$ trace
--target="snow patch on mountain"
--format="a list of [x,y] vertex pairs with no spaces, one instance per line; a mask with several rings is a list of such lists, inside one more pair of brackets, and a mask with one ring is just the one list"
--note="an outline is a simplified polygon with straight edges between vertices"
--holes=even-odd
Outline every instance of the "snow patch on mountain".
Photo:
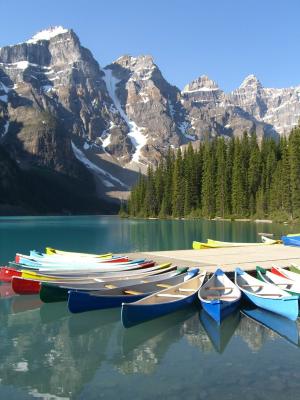
[[10,90],[8,87],[1,82],[0,83],[0,92],[4,92],[4,94],[0,95],[0,100],[5,103],[9,102],[8,101],[8,94]]
[[66,29],[61,26],[54,26],[56,27],[51,27],[47,29],[41,31],[36,34],[30,39],[26,42],[29,43],[35,43],[41,40],[47,40],[47,41],[58,35],[68,32],[68,29]]
[[112,70],[108,69],[103,69],[104,75],[103,80],[104,80],[109,94],[116,108],[119,112],[121,116],[125,121],[129,129],[128,135],[131,141],[135,148],[135,151],[132,157],[132,161],[139,163],[141,163],[140,159],[141,151],[142,147],[147,143],[147,139],[143,132],[144,128],[138,127],[135,122],[130,120],[124,111],[116,93],[117,85],[120,81],[120,80],[113,76]]
[[101,168],[90,161],[82,151],[72,142],[71,143],[72,147],[75,157],[89,169],[96,173],[96,174],[101,175],[101,179],[103,183],[106,187],[111,187],[116,186],[111,182],[113,182],[122,186],[123,187],[128,189],[128,186],[125,184],[120,180]]
[[4,125],[4,130],[1,136],[3,138],[7,133],[8,132],[10,123],[9,120],[7,120]]

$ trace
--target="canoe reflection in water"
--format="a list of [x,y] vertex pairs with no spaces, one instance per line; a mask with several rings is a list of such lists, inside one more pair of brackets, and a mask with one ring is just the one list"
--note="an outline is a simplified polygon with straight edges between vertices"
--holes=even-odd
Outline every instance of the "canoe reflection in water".
[[234,333],[239,324],[240,320],[240,311],[238,310],[230,314],[220,323],[216,321],[207,313],[203,310],[200,310],[199,318],[215,350],[219,353],[223,353]]
[[299,334],[298,325],[296,321],[292,321],[277,314],[258,308],[242,308],[242,314],[256,323],[274,332],[291,343],[299,347]]

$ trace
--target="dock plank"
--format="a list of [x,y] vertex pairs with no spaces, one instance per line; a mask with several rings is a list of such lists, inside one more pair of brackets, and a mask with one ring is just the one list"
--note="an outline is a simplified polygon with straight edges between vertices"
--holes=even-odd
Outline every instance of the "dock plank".
[[212,272],[218,267],[222,267],[227,272],[232,272],[237,267],[241,267],[246,270],[251,271],[258,265],[268,269],[275,265],[281,267],[285,267],[293,264],[300,265],[300,248],[287,246],[280,244],[265,246],[237,247],[213,249],[195,250],[177,250],[130,253],[129,256],[133,258],[138,258],[143,257],[152,259],[158,263],[172,262],[174,264],[180,266],[196,266],[205,267],[208,271]]

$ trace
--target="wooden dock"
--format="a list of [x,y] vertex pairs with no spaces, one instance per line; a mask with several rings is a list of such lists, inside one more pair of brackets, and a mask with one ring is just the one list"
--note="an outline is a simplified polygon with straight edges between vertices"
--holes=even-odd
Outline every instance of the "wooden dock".
[[129,256],[133,258],[144,258],[151,259],[159,263],[163,263],[170,262],[179,266],[199,266],[204,268],[211,273],[220,265],[225,272],[233,272],[236,267],[241,267],[246,270],[251,271],[258,265],[268,269],[275,265],[282,267],[286,267],[292,264],[300,265],[300,247],[295,247],[285,246],[281,244],[276,245],[240,247],[222,248],[216,249],[192,250],[181,250],[159,251],[148,252],[130,253]]

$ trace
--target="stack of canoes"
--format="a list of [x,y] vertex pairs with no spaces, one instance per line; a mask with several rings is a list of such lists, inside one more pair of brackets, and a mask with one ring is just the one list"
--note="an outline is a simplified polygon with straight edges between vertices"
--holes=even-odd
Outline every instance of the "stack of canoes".
[[192,247],[196,250],[207,249],[218,248],[239,247],[259,246],[272,245],[280,243],[282,241],[272,239],[264,236],[261,236],[261,238],[262,242],[257,243],[253,243],[231,242],[226,242],[209,239],[208,238],[206,243],[204,242],[193,241]]
[[216,324],[220,333],[226,331],[226,317],[238,314],[242,298],[255,306],[292,320],[296,320],[298,313],[298,302],[300,295],[300,268],[293,266],[290,270],[274,267],[269,272],[257,266],[257,279],[237,267],[233,282],[219,267],[211,277],[197,268],[178,268],[168,263],[156,266],[153,261],[142,259],[131,260],[126,256],[118,256],[108,253],[99,255],[91,254],[64,252],[47,247],[45,254],[31,251],[29,255],[17,254],[14,263],[0,269],[0,280],[11,283],[12,290],[18,294],[39,294],[41,300],[46,303],[62,301],[67,301],[69,310],[73,313],[112,308],[121,307],[121,319],[124,326],[129,327],[183,308],[197,301],[202,305],[201,321],[207,328]]

